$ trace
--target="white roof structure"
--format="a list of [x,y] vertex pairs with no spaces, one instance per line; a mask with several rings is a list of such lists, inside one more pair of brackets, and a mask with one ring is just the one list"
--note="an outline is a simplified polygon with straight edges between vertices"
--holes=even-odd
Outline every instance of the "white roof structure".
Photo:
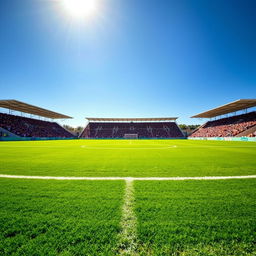
[[35,115],[53,119],[71,119],[72,117],[55,112],[42,108],[32,105],[22,102],[15,100],[0,100],[0,107],[8,109],[22,112]]
[[256,106],[256,99],[241,99],[236,101],[235,101],[221,106],[207,111],[205,112],[200,113],[196,115],[192,116],[192,118],[210,118],[222,115],[249,108],[254,107]]

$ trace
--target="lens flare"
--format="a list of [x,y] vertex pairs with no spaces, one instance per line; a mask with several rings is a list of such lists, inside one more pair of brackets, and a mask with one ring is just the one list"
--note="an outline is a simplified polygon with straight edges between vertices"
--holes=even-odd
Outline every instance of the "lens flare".
[[95,14],[97,10],[97,0],[62,0],[63,2],[64,7],[66,10],[72,17],[77,18],[87,18],[92,16],[95,15]]

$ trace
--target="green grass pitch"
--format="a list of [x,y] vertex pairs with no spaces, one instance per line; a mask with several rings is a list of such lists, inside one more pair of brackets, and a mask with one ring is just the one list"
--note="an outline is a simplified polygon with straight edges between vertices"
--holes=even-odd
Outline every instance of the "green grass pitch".
[[97,177],[101,176],[106,177],[112,176],[129,177],[161,177],[184,176],[191,176],[248,175],[255,174],[256,158],[256,144],[252,142],[226,142],[206,141],[172,140],[75,140],[71,141],[52,141],[20,142],[0,142],[1,155],[0,166],[0,173],[5,174],[30,175],[65,176],[88,176]]
[[[62,256],[85,255],[102,255],[113,256],[120,255],[119,241],[122,228],[123,205],[126,186],[124,181],[91,181],[12,179],[0,178],[0,255],[9,256],[27,255],[36,256],[58,255]],[[133,181],[134,199],[133,211],[137,219],[135,250],[122,255],[129,255],[218,256],[234,255],[251,256],[256,255],[255,243],[256,231],[256,179],[237,179],[235,180],[199,180],[177,181]],[[46,176],[103,177],[186,177],[256,175],[256,144],[252,142],[231,142],[176,140],[71,140],[62,141],[0,142],[0,174]]]
[[136,195],[136,211],[138,218],[138,235],[141,246],[141,251],[145,252],[149,255],[170,255],[195,256],[202,255],[207,256],[212,255],[221,256],[232,255],[236,256],[249,255],[256,255],[256,250],[255,246],[256,218],[256,182],[253,180],[216,180],[214,181],[148,181],[136,181],[135,185]]
[[121,214],[121,208],[124,185],[123,181],[66,181],[18,180],[0,179],[0,255],[27,255],[31,256],[46,255],[109,255],[113,255],[113,249],[117,242],[117,235],[120,228],[119,225]]

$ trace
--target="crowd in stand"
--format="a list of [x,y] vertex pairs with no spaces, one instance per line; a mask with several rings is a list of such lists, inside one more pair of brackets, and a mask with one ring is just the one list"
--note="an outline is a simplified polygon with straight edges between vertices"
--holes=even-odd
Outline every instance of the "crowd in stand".
[[131,123],[123,122],[93,122],[88,124],[87,128],[84,131],[81,137],[100,138],[124,138],[126,134],[136,134],[140,138],[157,138],[184,137],[181,131],[175,122],[129,122]]
[[255,111],[250,113],[231,117],[208,122],[193,133],[190,137],[232,137],[236,136],[250,128],[256,125],[256,113]]
[[25,117],[12,115],[1,113],[0,114],[0,127],[1,127],[18,136],[23,137],[59,137],[66,138],[73,137],[73,135],[66,130],[55,122],[51,122],[34,119]]
[[248,135],[248,137],[256,137],[256,131]]
[[[98,122],[91,122],[84,130],[81,137],[88,138],[123,138],[128,134],[136,134],[138,138],[174,138],[185,137],[175,122]],[[74,135],[69,132],[55,122],[44,121],[25,117],[0,113],[0,127],[20,137],[58,137],[65,138],[74,137]],[[193,133],[190,137],[231,137],[236,136],[250,128],[256,126],[256,111],[250,113],[217,120],[208,122]],[[248,137],[256,137],[256,132],[252,132]]]

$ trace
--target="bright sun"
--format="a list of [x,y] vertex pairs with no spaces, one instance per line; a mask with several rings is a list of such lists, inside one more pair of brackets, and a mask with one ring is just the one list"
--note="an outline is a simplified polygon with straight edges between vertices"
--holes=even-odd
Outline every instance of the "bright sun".
[[65,8],[66,10],[72,17],[77,18],[87,18],[92,16],[96,13],[97,9],[97,0],[62,0]]

